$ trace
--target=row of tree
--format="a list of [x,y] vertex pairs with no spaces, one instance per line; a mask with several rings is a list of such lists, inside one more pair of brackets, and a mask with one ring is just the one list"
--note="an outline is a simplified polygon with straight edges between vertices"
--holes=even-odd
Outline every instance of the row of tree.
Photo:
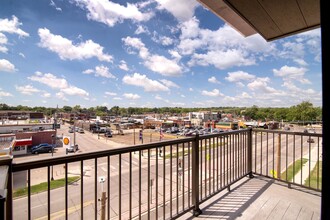
[[235,117],[244,117],[256,120],[295,121],[322,121],[322,107],[314,107],[313,104],[307,101],[304,101],[298,105],[285,108],[264,108],[256,106],[248,107],[222,107],[200,108],[191,108],[171,107],[149,108],[130,107],[126,108],[115,106],[109,109],[105,106],[99,106],[87,108],[83,108],[79,105],[73,106],[64,106],[61,108],[31,107],[19,105],[15,107],[2,103],[0,103],[0,110],[23,111],[28,111],[41,112],[47,115],[53,115],[55,111],[60,112],[65,112],[86,113],[98,116],[105,116],[109,115],[120,116],[124,116],[139,115],[147,113],[151,113],[173,115],[177,115],[179,116],[189,112],[206,111],[218,112],[226,114],[231,114]]

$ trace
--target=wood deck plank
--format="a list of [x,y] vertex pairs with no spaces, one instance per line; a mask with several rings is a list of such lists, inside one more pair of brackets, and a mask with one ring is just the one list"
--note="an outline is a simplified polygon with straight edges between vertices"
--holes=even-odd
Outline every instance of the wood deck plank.
[[290,220],[294,219],[298,220],[302,220],[306,219],[311,220],[320,220],[321,206],[321,193],[297,187],[289,188],[287,184],[275,181],[269,178],[257,176],[257,177],[251,179],[245,178],[233,185],[230,192],[224,191],[199,205],[203,213],[198,217],[193,217],[191,212],[188,213],[178,218],[179,220],[196,219],[224,219],[229,220],[233,219],[238,220]]

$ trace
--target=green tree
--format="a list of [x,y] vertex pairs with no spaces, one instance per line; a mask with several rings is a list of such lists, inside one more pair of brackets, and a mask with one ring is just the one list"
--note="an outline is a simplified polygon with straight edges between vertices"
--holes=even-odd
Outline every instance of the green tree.
[[249,118],[253,119],[257,120],[258,115],[257,117],[258,110],[259,110],[257,106],[253,105],[251,108],[247,108],[244,114],[246,115],[244,116],[251,117]]
[[8,106],[8,105],[4,103],[0,103],[0,110],[10,110],[10,106]]
[[63,106],[63,108],[62,108],[64,112],[71,112],[72,111],[72,107],[68,106]]
[[72,109],[72,111],[79,113],[81,113],[82,110],[80,105],[75,105]]
[[119,106],[114,106],[110,109],[110,113],[117,116],[118,114],[119,116]]

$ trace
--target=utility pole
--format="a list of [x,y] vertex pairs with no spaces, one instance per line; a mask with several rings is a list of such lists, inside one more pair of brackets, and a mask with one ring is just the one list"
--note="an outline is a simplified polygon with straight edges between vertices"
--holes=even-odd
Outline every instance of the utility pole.
[[280,179],[281,177],[281,134],[279,134],[278,137],[278,141],[277,156],[277,178]]
[[55,146],[57,146],[57,116],[58,106],[57,104],[56,110],[54,116],[54,123],[55,125],[54,124],[55,128]]
[[105,216],[106,202],[106,193],[103,188],[103,185],[105,181],[105,177],[101,177],[100,176],[99,181],[101,185],[101,189],[102,193],[101,199],[98,200],[101,201],[101,220],[105,220]]
[[74,113],[73,125],[74,137],[74,148],[76,144],[76,130],[75,123],[76,117],[76,113]]
[[[53,158],[54,146],[54,135],[51,135],[52,139],[52,156]],[[53,164],[52,166],[52,171],[51,180],[54,180],[53,173]],[[55,135],[55,137],[56,137],[56,136]]]

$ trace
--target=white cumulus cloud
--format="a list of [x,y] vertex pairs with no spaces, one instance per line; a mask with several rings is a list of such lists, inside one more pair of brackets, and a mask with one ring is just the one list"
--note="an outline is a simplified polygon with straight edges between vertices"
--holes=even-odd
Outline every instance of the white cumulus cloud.
[[96,66],[94,70],[90,69],[83,71],[84,74],[93,74],[97,77],[113,78],[117,78],[111,73],[110,74],[109,68],[103,65],[99,65],[101,66]]
[[181,1],[175,0],[156,0],[158,3],[159,4],[158,9],[161,10],[165,10],[172,14],[176,19],[180,21],[184,21],[190,19],[193,15],[196,7],[200,5],[199,4],[197,1],[193,0],[179,0]]
[[5,59],[0,59],[0,72],[13,72],[17,71],[17,70],[13,64],[7,60]]
[[12,34],[16,34],[20,36],[21,37],[28,37],[29,35],[29,34],[18,27],[22,25],[22,22],[21,24],[16,16],[12,16],[12,18],[11,20],[7,19],[0,19],[0,32],[6,32]]
[[129,93],[124,93],[123,96],[128,99],[135,100],[140,98],[141,97],[137,94]]
[[146,75],[142,75],[138,73],[134,73],[134,74],[130,76],[128,75],[124,76],[122,81],[126,84],[131,85],[132,85],[144,88],[144,91],[148,92],[163,91],[169,91],[169,88],[164,85],[158,81],[149,79]]
[[214,97],[224,96],[224,94],[220,93],[221,92],[217,89],[213,89],[212,91],[208,91],[204,90],[202,91],[202,95]]
[[115,24],[120,23],[124,20],[130,20],[134,22],[141,22],[150,20],[154,15],[154,13],[150,11],[143,12],[143,5],[134,4],[130,3],[126,3],[126,6],[116,3],[112,1],[104,0],[92,0],[94,1],[86,0],[74,0],[79,6],[88,11],[87,16],[88,19],[103,23],[109,26],[109,27],[113,27]]
[[12,94],[8,92],[2,91],[1,87],[0,89],[0,97],[7,97],[14,96]]
[[216,79],[217,78],[213,76],[209,78],[208,81],[208,82],[216,84],[221,84],[221,82]]
[[139,55],[144,61],[144,65],[149,69],[155,72],[165,76],[177,76],[181,75],[183,71],[181,66],[178,64],[176,59],[172,60],[165,57],[165,56],[154,54],[150,54],[148,48],[146,48],[144,43],[138,38],[126,37],[127,38],[122,38],[122,40],[127,47],[128,51],[135,50],[133,49],[138,50]]
[[16,90],[21,93],[27,95],[34,95],[32,94],[36,93],[40,92],[40,90],[33,87],[34,86],[28,85],[24,85],[26,86],[15,86]]
[[104,48],[98,44],[90,40],[74,45],[72,41],[61,36],[52,34],[47,28],[39,28],[38,32],[40,39],[39,46],[53,52],[57,53],[60,58],[64,60],[76,60],[74,59],[80,60],[87,59],[95,57],[101,61],[111,62],[113,58],[112,56],[104,53],[103,50]]
[[297,68],[299,67],[291,67],[286,65],[277,70],[278,69],[273,69],[274,76],[278,76],[284,78],[294,80],[296,80],[304,84],[310,84],[311,82],[303,77],[305,73],[306,71],[307,73],[307,69],[303,67]]
[[66,79],[62,78],[58,78],[58,77],[50,73],[42,73],[38,71],[32,76],[27,78],[31,80],[31,81],[35,81],[46,85],[53,89],[56,89],[61,91],[55,95],[63,100],[67,100],[68,99],[64,96],[67,95],[74,96],[76,95],[81,97],[85,99],[88,99],[89,95],[89,93],[82,89],[68,83]]
[[243,71],[238,71],[234,72],[228,72],[228,76],[224,78],[228,81],[231,82],[247,81],[250,81],[256,78],[255,76]]
[[176,83],[175,83],[169,80],[163,79],[159,80],[165,85],[168,87],[180,88],[179,87]]

